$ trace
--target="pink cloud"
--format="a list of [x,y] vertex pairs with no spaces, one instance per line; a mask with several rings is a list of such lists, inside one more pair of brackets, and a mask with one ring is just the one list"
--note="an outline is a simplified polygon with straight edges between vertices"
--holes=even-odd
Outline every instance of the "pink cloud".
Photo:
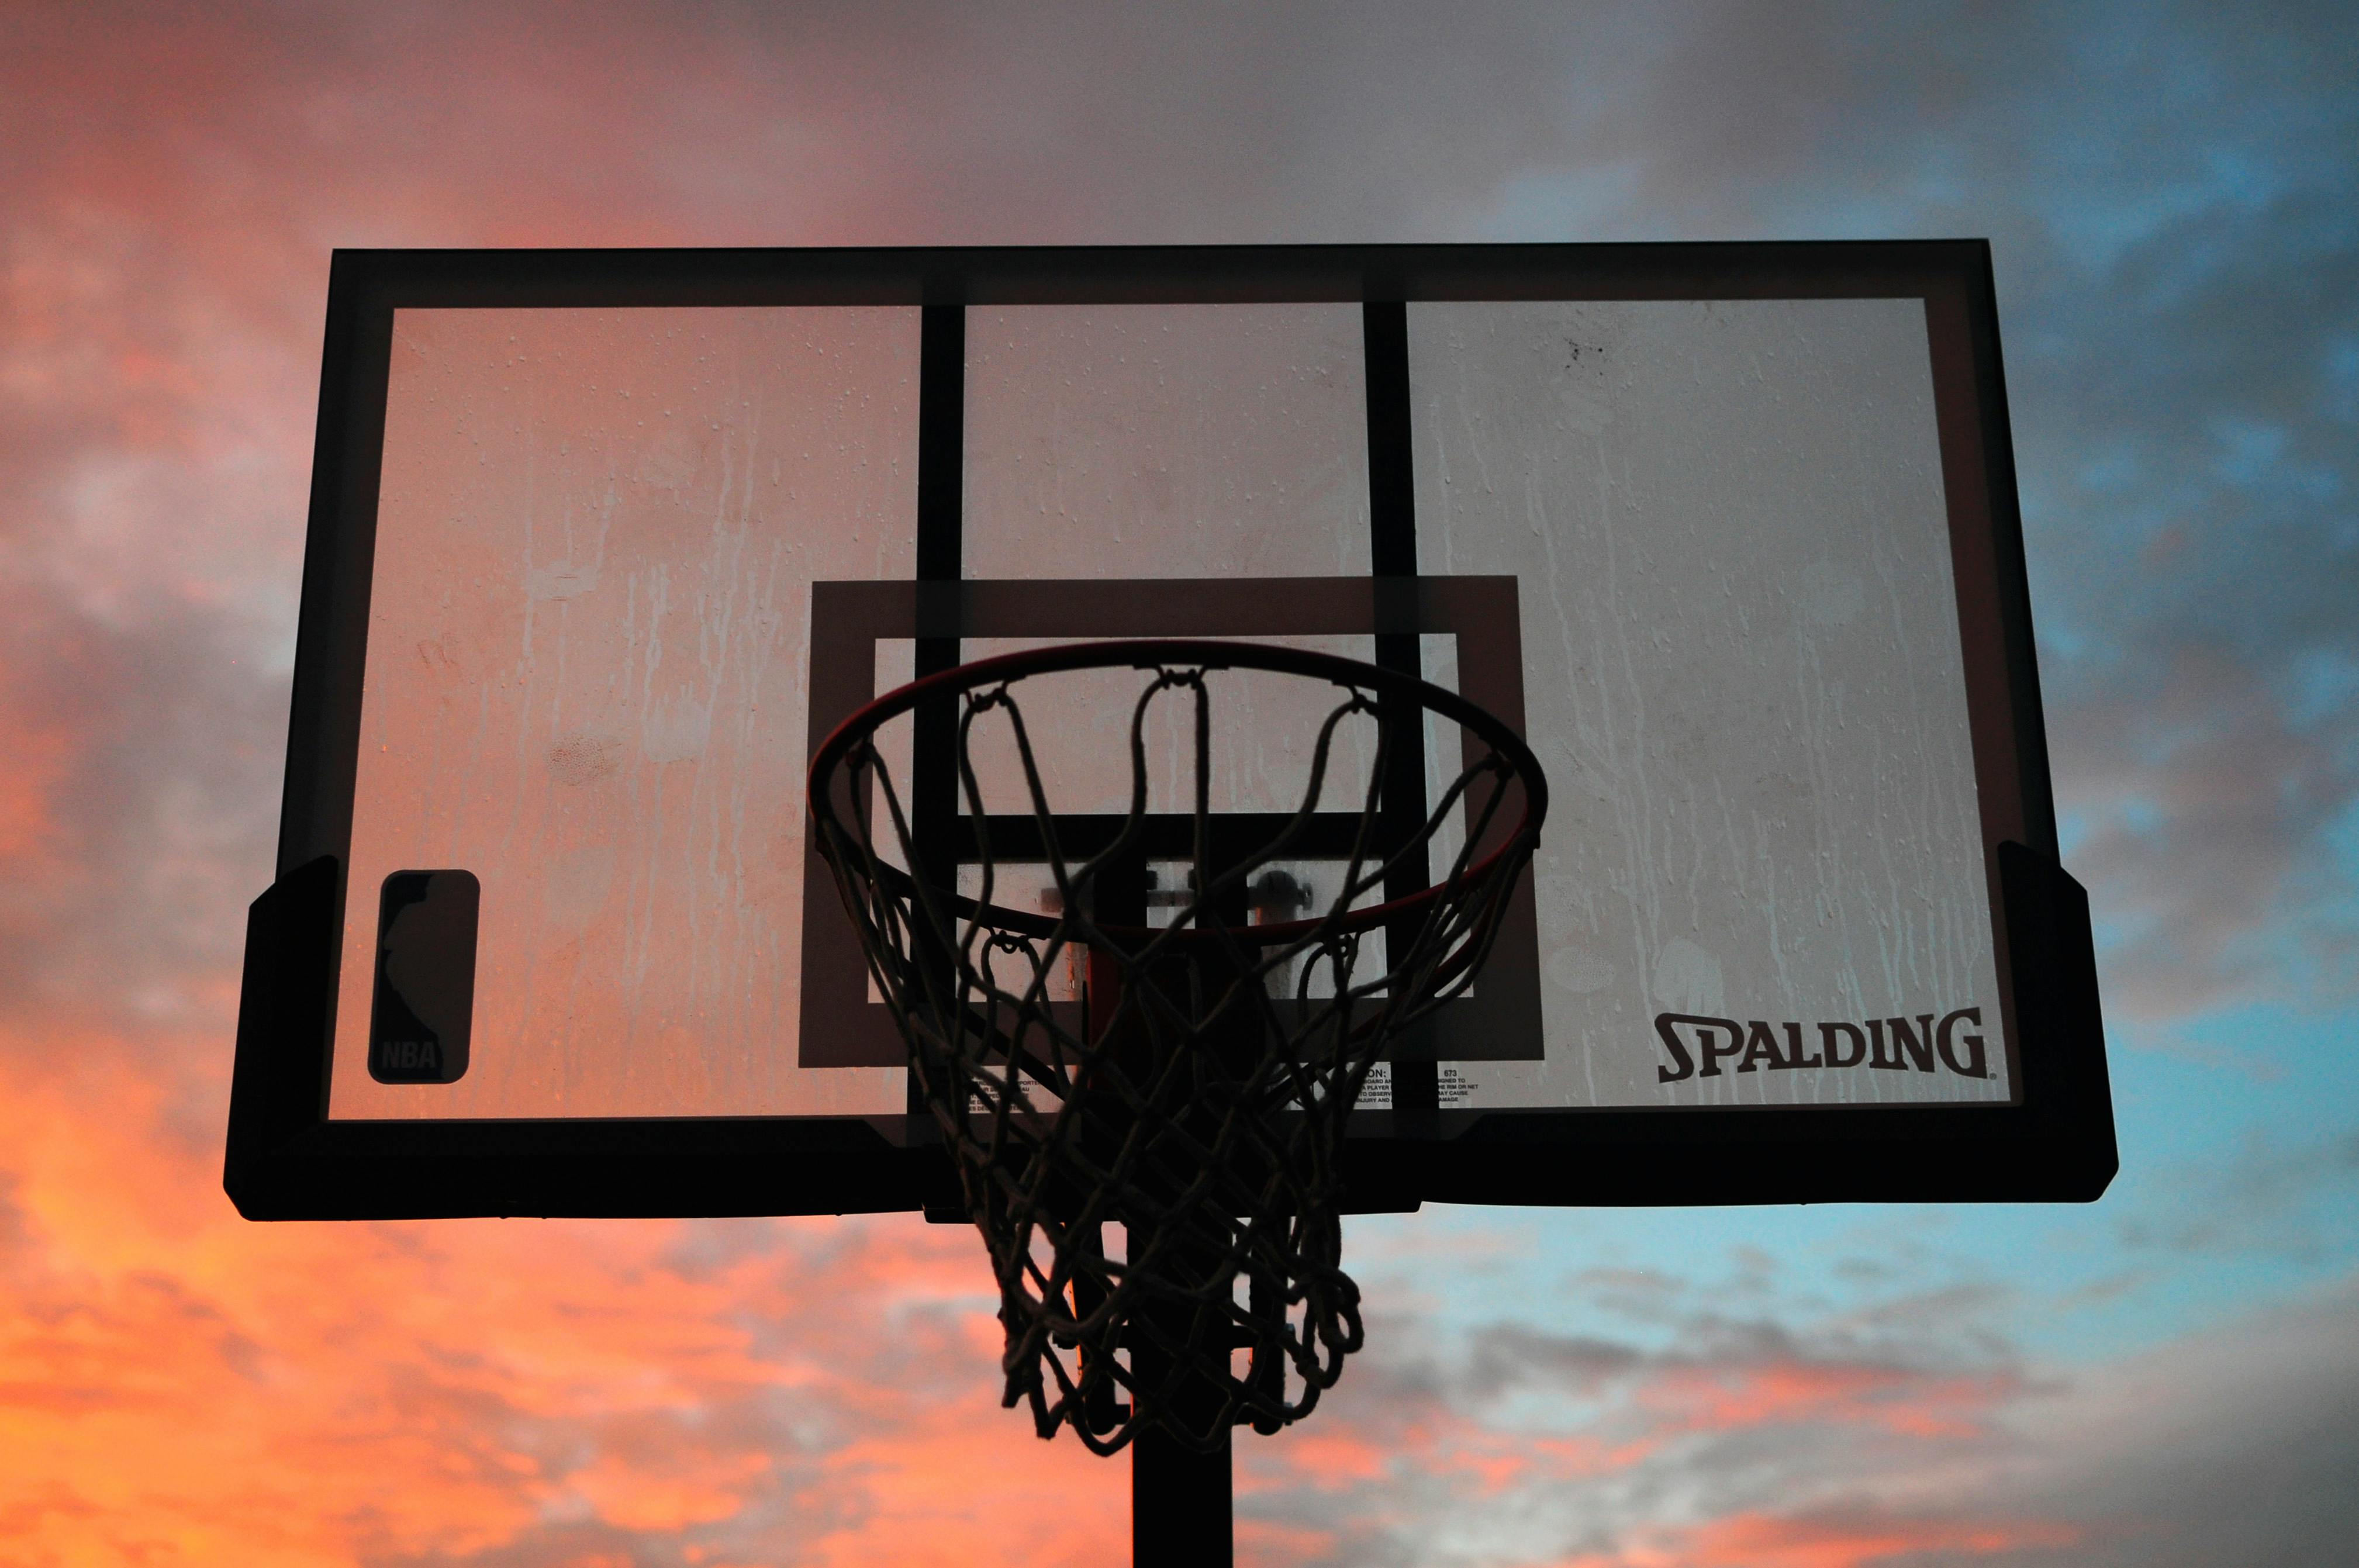
[[[1578,46],[1505,24],[1491,52],[1444,60],[1436,34],[1350,27],[1327,38],[1192,16],[1139,43],[1078,14],[961,27],[940,12],[777,7],[771,22],[618,7],[529,31],[499,13],[388,7],[15,7],[0,72],[0,1554],[22,1563],[317,1564],[491,1553],[550,1563],[1097,1563],[1121,1560],[1128,1475],[999,1408],[986,1278],[973,1236],[902,1220],[250,1227],[229,1212],[217,1168],[243,903],[267,879],[328,253],[334,245],[657,244],[1358,236],[1484,221],[1503,184],[1563,150]],[[1445,1333],[1406,1312],[1307,1426],[1240,1447],[1241,1555],[1260,1563],[1397,1560],[1440,1538],[1465,1563],[1866,1568],[1922,1553],[1990,1559],[2102,1545],[2104,1530],[1974,1455],[2052,1454],[2009,1437],[2027,1401],[2020,1380],[1790,1354],[1602,1363],[1570,1394],[1516,1365],[1515,1415],[1410,1359],[1448,1351]],[[2093,885],[2167,935],[2125,954],[2142,1012],[2216,1001],[2247,958],[2233,942],[2289,876],[2285,827],[2248,786],[2258,772],[2290,780],[2298,827],[2349,781],[2312,739],[2277,733],[2244,677],[2197,659],[2169,674],[2167,767],[2138,757],[2137,712],[2083,713],[2087,804],[2145,789],[2205,840],[2176,882],[2136,824],[2102,818],[2086,851]],[[2185,1391],[2160,1368],[2060,1452],[2104,1454],[2120,1515],[2160,1506],[2128,1481],[2169,1471],[2137,1439],[2166,1406],[2190,1449],[2237,1396],[2252,1402],[2240,1448],[2291,1467],[2332,1411],[2269,1449],[2266,1408],[2344,1387],[2310,1375],[2349,1334],[2347,1313],[2318,1330],[2303,1371],[2235,1365],[2237,1388]],[[1725,176],[1703,141],[1762,121],[1757,49],[1719,85],[1617,129],[1607,157],[1668,146],[1675,194],[1691,208]],[[1955,1510],[1836,1508],[1829,1488],[1894,1494],[1958,1475]],[[1456,121],[1436,69],[1466,92],[1536,105],[1484,125]],[[1418,170],[1430,194],[1412,210],[1387,180],[1395,165]],[[1770,138],[1780,168],[1816,140],[1792,121]]]
[[1658,1373],[1637,1394],[1639,1403],[1664,1417],[1676,1431],[1729,1431],[1764,1425],[1815,1421],[1869,1426],[1919,1438],[1966,1437],[1983,1430],[1979,1419],[2017,1391],[2014,1378],[1930,1377],[1897,1367],[1784,1360],[1757,1366],[1682,1367]]
[[1559,1568],[1865,1568],[1933,1552],[1962,1557],[1986,1557],[2027,1550],[2070,1547],[2082,1537],[2072,1527],[2045,1521],[1964,1522],[1939,1519],[1875,1520],[1815,1517],[1802,1518],[1747,1512],[1729,1516],[1690,1530],[1648,1532],[1649,1540],[1610,1553],[1586,1553],[1564,1560]]
[[1864,1568],[1907,1555],[1935,1552],[1983,1557],[2032,1548],[2060,1548],[2074,1544],[2081,1533],[2070,1526],[2046,1521],[1965,1522],[1937,1520],[1866,1521],[1743,1514],[1714,1521],[1692,1532],[1680,1553],[1681,1561],[1707,1568]]

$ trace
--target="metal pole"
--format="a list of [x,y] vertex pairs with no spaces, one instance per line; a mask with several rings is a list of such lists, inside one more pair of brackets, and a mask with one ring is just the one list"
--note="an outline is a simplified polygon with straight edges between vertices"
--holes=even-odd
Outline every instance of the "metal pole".
[[1226,1440],[1211,1454],[1195,1452],[1159,1430],[1147,1430],[1132,1440],[1133,1568],[1233,1568],[1234,1533],[1231,1442]]
[[[1234,1568],[1232,1434],[1224,1429],[1219,1447],[1211,1454],[1196,1452],[1158,1427],[1147,1427],[1132,1439],[1133,1568]],[[1148,877],[1143,852],[1102,867],[1093,890],[1099,920],[1145,926]],[[1119,1007],[1125,975],[1112,954],[1092,950],[1090,996],[1093,1007],[1104,1007],[1109,1020]],[[1170,1370],[1167,1357],[1145,1341],[1133,1341],[1130,1352],[1140,1388],[1164,1388]],[[1220,1408],[1215,1389],[1191,1379],[1171,1392],[1178,1418],[1186,1422]],[[1171,1339],[1188,1341],[1193,1312],[1184,1305],[1159,1308]],[[1151,1048],[1155,1035],[1136,1018],[1129,1027],[1139,1033],[1126,1049]],[[1088,1026],[1094,1038],[1108,1025],[1093,1017]],[[1219,1267],[1217,1254],[1199,1260],[1207,1270]]]

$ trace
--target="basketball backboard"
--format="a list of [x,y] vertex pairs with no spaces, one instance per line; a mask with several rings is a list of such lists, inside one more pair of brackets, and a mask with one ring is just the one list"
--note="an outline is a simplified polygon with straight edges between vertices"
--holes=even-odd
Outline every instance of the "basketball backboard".
[[[1286,639],[1417,672],[1513,719],[1547,770],[1553,804],[1532,874],[1473,999],[1372,1084],[1352,1145],[1362,1206],[2094,1197],[2115,1165],[2086,901],[2058,863],[1986,247],[1944,244],[912,251],[339,253],[332,276],[277,883],[252,913],[226,1184],[250,1216],[853,1212],[948,1202],[948,1170],[913,1131],[899,1047],[805,833],[804,770],[818,740],[852,708],[917,673],[1031,641],[1135,636]],[[1244,701],[1223,810],[1250,816],[1304,740],[1282,692]],[[1086,818],[1109,694],[1074,688],[1043,741]]]

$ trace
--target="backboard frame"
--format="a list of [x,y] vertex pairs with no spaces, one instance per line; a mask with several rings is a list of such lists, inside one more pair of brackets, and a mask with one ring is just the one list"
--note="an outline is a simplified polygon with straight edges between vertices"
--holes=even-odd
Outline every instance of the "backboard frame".
[[[962,577],[961,503],[965,308],[1034,303],[1358,302],[1367,321],[1371,561],[1376,581],[1416,573],[1405,308],[1418,300],[1921,299],[1925,304],[1982,811],[1998,847],[1989,867],[2014,1102],[1859,1109],[1590,1110],[1493,1112],[1452,1138],[1363,1143],[1352,1175],[1361,1208],[1412,1208],[1419,1201],[1617,1204],[2095,1198],[2116,1166],[2087,900],[2059,859],[1988,247],[1960,240],[1710,245],[570,251],[338,251],[332,266],[277,882],[251,910],[225,1171],[229,1193],[249,1218],[842,1213],[937,1205],[948,1196],[949,1170],[932,1150],[903,1148],[859,1118],[663,1117],[564,1121],[337,1120],[327,1116],[336,938],[344,918],[359,710],[395,311],[418,308],[880,305],[920,307],[916,578],[947,583]],[[920,673],[956,656],[930,638],[919,648]]]

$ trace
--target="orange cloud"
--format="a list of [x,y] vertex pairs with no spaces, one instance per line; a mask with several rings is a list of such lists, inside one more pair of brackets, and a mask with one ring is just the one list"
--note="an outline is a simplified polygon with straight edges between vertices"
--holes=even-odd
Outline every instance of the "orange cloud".
[[725,1562],[734,1545],[804,1562],[1103,1563],[1126,1530],[1127,1467],[1034,1439],[1023,1416],[998,1409],[987,1272],[971,1233],[894,1219],[725,1225],[545,1223],[255,1226],[237,1219],[218,1192],[217,1149],[176,1131],[173,1098],[118,1037],[60,1032],[0,1041],[7,1059],[66,1062],[23,1077],[0,1102],[0,1179],[9,1198],[0,1269],[0,1510],[13,1563],[325,1564],[408,1553],[465,1557],[568,1529],[673,1541]]
[[[85,1002],[114,1023],[53,1013],[0,1033],[0,1563],[316,1568],[408,1557],[588,1564],[1107,1563],[1124,1555],[1128,1468],[1033,1438],[1024,1415],[999,1409],[986,1278],[973,1234],[901,1220],[247,1226],[227,1208],[218,1171],[239,906],[266,875],[327,262],[332,245],[746,243],[1171,235],[1191,227],[1301,223],[1300,191],[1365,189],[1331,163],[1266,199],[1231,180],[1263,154],[1259,117],[1197,169],[1165,156],[1203,126],[1142,110],[1128,77],[1041,18],[1032,30],[889,20],[867,35],[825,8],[782,11],[766,38],[721,14],[701,33],[674,7],[567,16],[538,38],[493,12],[451,12],[422,27],[388,7],[304,10],[16,7],[0,61],[0,144],[38,151],[5,163],[0,300],[0,975],[49,963],[66,895],[99,890]],[[1240,1555],[1263,1563],[1402,1559],[1423,1529],[1594,1517],[1601,1568],[1869,1568],[1920,1552],[1985,1556],[2074,1544],[2071,1529],[2037,1519],[1907,1519],[1738,1512],[1674,1531],[1647,1521],[1691,1476],[1677,1467],[1714,1434],[1811,1425],[1869,1434],[1884,1478],[1988,1428],[2014,1383],[1846,1363],[1636,1367],[1545,1432],[1510,1429],[1408,1377],[1386,1382],[1380,1343],[1307,1427],[1239,1448]],[[1122,178],[1119,160],[1033,157],[1073,140],[1049,91],[1006,94],[967,59],[1042,53],[1106,94],[1092,134],[1133,138],[1158,178]],[[169,967],[125,910],[223,932],[215,957],[189,964],[171,1026],[136,1023],[126,1002]],[[125,659],[162,606],[202,611],[195,630]],[[262,667],[213,687],[188,683],[219,647]],[[2253,770],[2241,752],[2205,774],[2233,804]],[[145,752],[131,743],[185,708],[190,735]],[[1410,96],[1346,93],[1392,125]],[[1292,102],[1307,55],[1271,55]],[[1489,197],[1484,177],[1460,168],[1447,184]],[[1012,109],[995,143],[973,122]],[[1489,1560],[1531,1562],[1524,1537]]]

